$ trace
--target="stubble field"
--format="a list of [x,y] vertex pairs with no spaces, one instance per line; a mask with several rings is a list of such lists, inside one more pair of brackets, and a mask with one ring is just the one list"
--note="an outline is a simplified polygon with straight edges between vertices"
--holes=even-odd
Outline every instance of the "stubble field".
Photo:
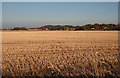
[[5,76],[87,76],[85,77],[94,76],[109,76],[120,77],[120,65],[119,61],[118,42],[118,31],[3,31],[2,34],[2,75]]

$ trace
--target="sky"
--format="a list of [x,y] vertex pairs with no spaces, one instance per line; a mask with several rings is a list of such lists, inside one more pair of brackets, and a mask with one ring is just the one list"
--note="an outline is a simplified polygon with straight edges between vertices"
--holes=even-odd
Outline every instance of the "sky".
[[63,25],[67,24],[72,25],[81,25],[97,23],[112,23],[117,24],[118,22],[118,3],[116,2],[3,2],[2,5],[2,27],[5,28],[11,28],[19,26],[28,27],[39,27],[44,25],[53,24],[58,24]]
[[7,2],[118,2],[120,0],[2,0],[0,1]]
[[1,6],[2,3],[0,1],[0,29],[2,29],[2,4]]

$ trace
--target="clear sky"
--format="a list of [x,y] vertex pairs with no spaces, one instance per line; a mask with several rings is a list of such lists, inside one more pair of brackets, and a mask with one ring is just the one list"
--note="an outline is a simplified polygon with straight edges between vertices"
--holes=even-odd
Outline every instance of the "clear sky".
[[2,3],[0,1],[0,30],[2,27],[2,6],[1,8],[2,4],[1,6]]
[[118,2],[120,0],[1,0],[4,2]]
[[46,24],[64,24],[81,25],[87,24],[100,23],[113,23],[117,24],[118,22],[118,3],[116,2],[3,2],[2,13],[3,19],[2,17],[3,24],[3,28],[8,28],[20,26],[31,27],[39,27]]

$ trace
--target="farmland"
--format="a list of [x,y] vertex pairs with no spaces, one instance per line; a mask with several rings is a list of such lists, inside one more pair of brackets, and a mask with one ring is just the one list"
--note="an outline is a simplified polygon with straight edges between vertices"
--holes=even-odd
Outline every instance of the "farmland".
[[2,34],[2,75],[5,76],[87,76],[85,77],[92,76],[109,76],[120,77],[120,65],[119,61],[118,42],[118,31],[3,31]]

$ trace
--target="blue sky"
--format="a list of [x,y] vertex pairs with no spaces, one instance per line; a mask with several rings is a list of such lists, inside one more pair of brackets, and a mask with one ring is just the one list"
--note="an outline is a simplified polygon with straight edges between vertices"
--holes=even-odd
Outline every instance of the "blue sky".
[[50,24],[64,24],[81,25],[97,23],[113,23],[117,24],[118,20],[118,3],[116,2],[3,2],[2,13],[3,19],[2,17],[3,28],[9,28],[18,26],[33,27],[39,27],[43,25]]
[[2,3],[0,1],[0,30],[2,27],[2,6],[1,8],[2,4],[1,6]]

